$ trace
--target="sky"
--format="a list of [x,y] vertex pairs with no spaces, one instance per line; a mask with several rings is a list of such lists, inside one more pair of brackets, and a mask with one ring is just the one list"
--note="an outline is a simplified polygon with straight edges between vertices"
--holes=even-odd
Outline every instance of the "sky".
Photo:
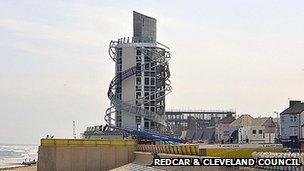
[[132,11],[134,10],[157,19],[157,40],[170,47],[172,56],[170,63],[171,77],[173,92],[167,96],[166,103],[168,109],[220,109],[224,110],[235,109],[238,115],[249,114],[255,117],[264,116],[275,116],[274,111],[281,112],[288,107],[288,99],[304,100],[304,1],[298,0],[291,1],[279,0],[234,0],[230,1],[222,0],[173,1],[138,1],[130,0],[122,1],[102,0],[81,1],[55,0],[49,1],[29,0],[25,1],[13,0],[1,0],[0,5],[0,143],[27,144],[39,144],[39,140],[48,134],[60,138],[71,138],[73,134],[72,122],[76,121],[77,136],[84,131],[86,126],[104,124],[104,113],[110,103],[106,95],[110,80],[114,77],[114,63],[108,55],[109,41],[132,35]]

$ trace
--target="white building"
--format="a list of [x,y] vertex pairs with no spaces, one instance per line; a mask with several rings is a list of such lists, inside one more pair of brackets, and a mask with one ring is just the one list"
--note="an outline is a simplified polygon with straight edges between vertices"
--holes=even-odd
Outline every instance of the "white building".
[[[234,138],[238,138],[237,136],[238,128],[240,127],[228,124],[218,124],[215,128],[215,141],[218,143],[237,143],[237,139]],[[234,133],[236,133],[236,136],[234,136]]]
[[271,117],[266,117],[262,118],[253,118],[253,119],[250,125],[244,126],[239,128],[239,143],[261,144],[264,143],[276,143],[277,133],[277,129],[276,125]]

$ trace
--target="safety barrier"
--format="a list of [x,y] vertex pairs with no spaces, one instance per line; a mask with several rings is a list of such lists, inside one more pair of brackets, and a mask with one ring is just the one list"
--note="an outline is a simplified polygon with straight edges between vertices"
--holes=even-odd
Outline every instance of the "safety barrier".
[[[253,158],[282,158],[298,158],[300,163],[304,164],[304,153],[281,153],[263,152],[253,152],[252,154]],[[304,170],[304,166],[273,166],[270,165],[266,166],[256,166],[259,168],[270,170],[275,170],[292,171],[300,171]]]
[[218,148],[216,149],[205,149],[206,151],[206,156],[216,157],[229,158],[250,158],[253,156],[251,155],[254,151],[265,152],[281,152],[284,150],[281,148],[262,148],[258,149],[252,148]]
[[137,147],[137,151],[139,151],[155,153],[175,154],[188,155],[199,155],[199,145],[197,144],[183,144],[181,145],[138,145]]
[[77,146],[84,147],[88,146],[90,147],[107,146],[136,146],[136,142],[133,140],[96,140],[78,139],[41,139],[41,146]]
[[283,146],[279,144],[218,144],[210,145],[200,144],[200,151],[204,151],[204,155],[213,157],[232,158],[251,158],[252,156],[251,154],[254,152],[277,152],[275,153],[283,152]]

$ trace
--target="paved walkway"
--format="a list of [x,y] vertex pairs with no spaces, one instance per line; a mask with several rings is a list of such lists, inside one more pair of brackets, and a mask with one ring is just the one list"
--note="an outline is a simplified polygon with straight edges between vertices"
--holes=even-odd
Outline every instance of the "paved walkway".
[[145,166],[133,163],[129,163],[129,164],[113,169],[110,171],[164,171],[162,170],[151,167],[147,166]]

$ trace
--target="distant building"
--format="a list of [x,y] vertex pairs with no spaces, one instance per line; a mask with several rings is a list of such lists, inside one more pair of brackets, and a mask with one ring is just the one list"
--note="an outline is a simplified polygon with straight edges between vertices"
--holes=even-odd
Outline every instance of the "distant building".
[[218,124],[215,129],[215,139],[216,143],[220,143],[224,144],[231,143],[238,143],[238,128],[240,127],[228,124]]
[[234,117],[228,117],[223,119],[222,119],[219,124],[216,124],[215,129],[215,142],[218,143],[226,144],[229,143],[238,143],[238,128],[240,127],[233,125],[230,124],[236,120]]
[[249,126],[251,125],[254,118],[248,114],[243,114],[245,115],[242,115],[234,121],[231,123],[231,125],[241,127]]
[[291,148],[296,149],[300,148],[299,139],[304,138],[303,134],[304,134],[303,126],[304,122],[304,104],[300,101],[295,101],[291,100],[293,101],[289,101],[289,107],[281,113],[280,112],[281,124],[281,141],[283,145],[283,146]]
[[[187,135],[188,139],[194,139],[192,138],[199,140],[203,134],[198,130],[202,129],[209,128],[213,127],[225,118],[233,118],[234,120],[236,112],[232,110],[226,110],[228,111],[222,110],[167,110],[165,113],[166,119],[173,131],[173,134],[177,136],[181,136],[183,131],[185,135],[187,131]],[[190,121],[192,124],[188,125]]]
[[[206,142],[211,143],[215,141],[215,128],[216,124],[223,122],[232,122],[235,118],[235,111],[231,110],[226,111],[218,110],[167,110],[165,114],[168,123],[172,129],[174,136],[182,137],[188,140],[198,141],[202,141]],[[231,119],[231,121],[228,120]]]
[[262,117],[260,118],[253,118],[250,125],[244,126],[239,128],[239,143],[262,144],[263,143],[276,143],[277,137],[277,129],[276,124],[271,117]]
[[277,125],[271,117],[266,117],[254,118],[248,114],[244,114],[230,123],[228,123],[230,122],[217,124],[216,129],[216,135],[215,135],[217,144],[218,143],[248,143],[252,144],[271,143],[275,143],[277,139]]

